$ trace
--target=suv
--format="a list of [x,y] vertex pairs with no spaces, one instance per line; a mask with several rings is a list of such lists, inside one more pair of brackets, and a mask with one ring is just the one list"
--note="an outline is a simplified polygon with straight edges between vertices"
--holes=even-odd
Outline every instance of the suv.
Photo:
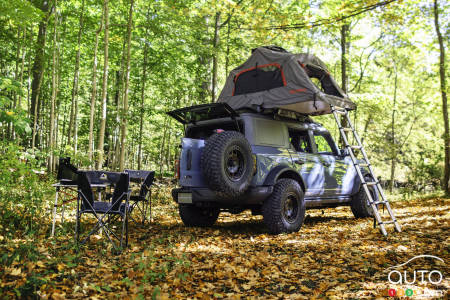
[[[293,232],[299,230],[303,222],[306,209],[350,205],[355,217],[360,218],[374,216],[351,159],[345,151],[338,149],[330,134],[323,126],[304,115],[279,109],[261,112],[256,112],[249,110],[235,111],[225,103],[215,103],[183,108],[167,113],[185,125],[185,134],[181,141],[181,153],[176,167],[180,186],[172,191],[173,199],[178,203],[180,216],[185,225],[204,227],[214,225],[221,210],[237,213],[250,209],[254,215],[262,214],[265,223],[271,233]],[[377,201],[377,194],[372,190],[373,197]],[[366,175],[366,181],[374,181]],[[369,171],[362,169],[364,175]]]

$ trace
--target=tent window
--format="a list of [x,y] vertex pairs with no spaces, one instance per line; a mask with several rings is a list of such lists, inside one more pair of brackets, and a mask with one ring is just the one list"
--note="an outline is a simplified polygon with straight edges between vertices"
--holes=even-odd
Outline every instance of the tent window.
[[329,73],[322,69],[311,65],[306,65],[306,66],[299,62],[299,64],[303,67],[307,74],[311,79],[314,84],[319,87],[319,81],[320,83],[321,89],[324,93],[335,96],[343,98],[343,96],[338,90],[334,84]]
[[279,64],[273,63],[274,64],[269,64],[258,66],[244,70],[235,76],[235,85],[233,95],[238,95],[263,91],[284,86],[286,85],[284,74]]

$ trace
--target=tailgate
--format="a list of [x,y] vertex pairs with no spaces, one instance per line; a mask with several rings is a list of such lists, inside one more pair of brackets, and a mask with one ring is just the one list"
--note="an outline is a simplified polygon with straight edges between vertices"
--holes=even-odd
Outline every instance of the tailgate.
[[184,187],[206,187],[200,164],[201,156],[205,144],[205,140],[200,139],[182,138],[181,144],[182,148],[180,158],[180,185]]

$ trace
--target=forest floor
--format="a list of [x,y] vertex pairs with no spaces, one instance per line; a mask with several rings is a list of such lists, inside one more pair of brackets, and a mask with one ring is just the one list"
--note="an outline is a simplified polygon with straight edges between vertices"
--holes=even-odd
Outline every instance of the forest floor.
[[[437,260],[420,258],[401,268],[406,268],[409,282],[415,269],[440,271],[445,277],[439,284],[421,283],[419,274],[416,282],[410,285],[389,283],[387,268],[401,264],[418,255],[433,255],[449,262],[450,200],[438,197],[432,197],[392,203],[403,229],[402,233],[393,233],[384,238],[371,220],[354,219],[349,207],[308,211],[304,224],[299,232],[275,236],[267,234],[261,217],[245,212],[238,215],[222,213],[214,227],[205,229],[185,227],[178,216],[176,204],[169,200],[169,191],[164,192],[154,196],[156,200],[153,209],[153,222],[147,227],[131,224],[129,246],[121,255],[114,255],[105,237],[95,236],[77,254],[73,241],[73,218],[58,227],[56,237],[49,239],[49,230],[36,241],[17,240],[1,244],[0,255],[8,255],[22,251],[27,253],[26,257],[18,255],[9,266],[0,265],[0,290],[3,298],[21,298],[33,294],[45,299],[96,298],[142,299],[146,298],[167,299],[255,298],[268,299],[335,299],[388,298],[388,289],[394,289],[401,294],[407,287],[413,291],[413,297],[426,293],[437,298],[446,298],[449,294],[449,267]],[[439,280],[434,273],[433,281]],[[48,217],[48,228],[52,225]],[[393,276],[396,282],[399,276]],[[25,250],[23,245],[30,245]]]

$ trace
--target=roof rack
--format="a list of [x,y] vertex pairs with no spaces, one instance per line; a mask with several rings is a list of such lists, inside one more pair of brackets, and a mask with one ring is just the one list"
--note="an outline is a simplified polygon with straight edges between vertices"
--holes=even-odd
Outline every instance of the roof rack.
[[314,121],[307,115],[299,113],[294,111],[282,109],[277,109],[275,116],[277,116],[288,119],[291,119],[303,122],[314,123]]
[[292,120],[307,123],[318,123],[313,120],[310,116],[293,111],[284,109],[276,108],[265,108],[257,107],[255,108],[243,108],[236,111],[238,113],[242,113],[247,112],[259,114],[267,116],[271,116],[274,119]]

